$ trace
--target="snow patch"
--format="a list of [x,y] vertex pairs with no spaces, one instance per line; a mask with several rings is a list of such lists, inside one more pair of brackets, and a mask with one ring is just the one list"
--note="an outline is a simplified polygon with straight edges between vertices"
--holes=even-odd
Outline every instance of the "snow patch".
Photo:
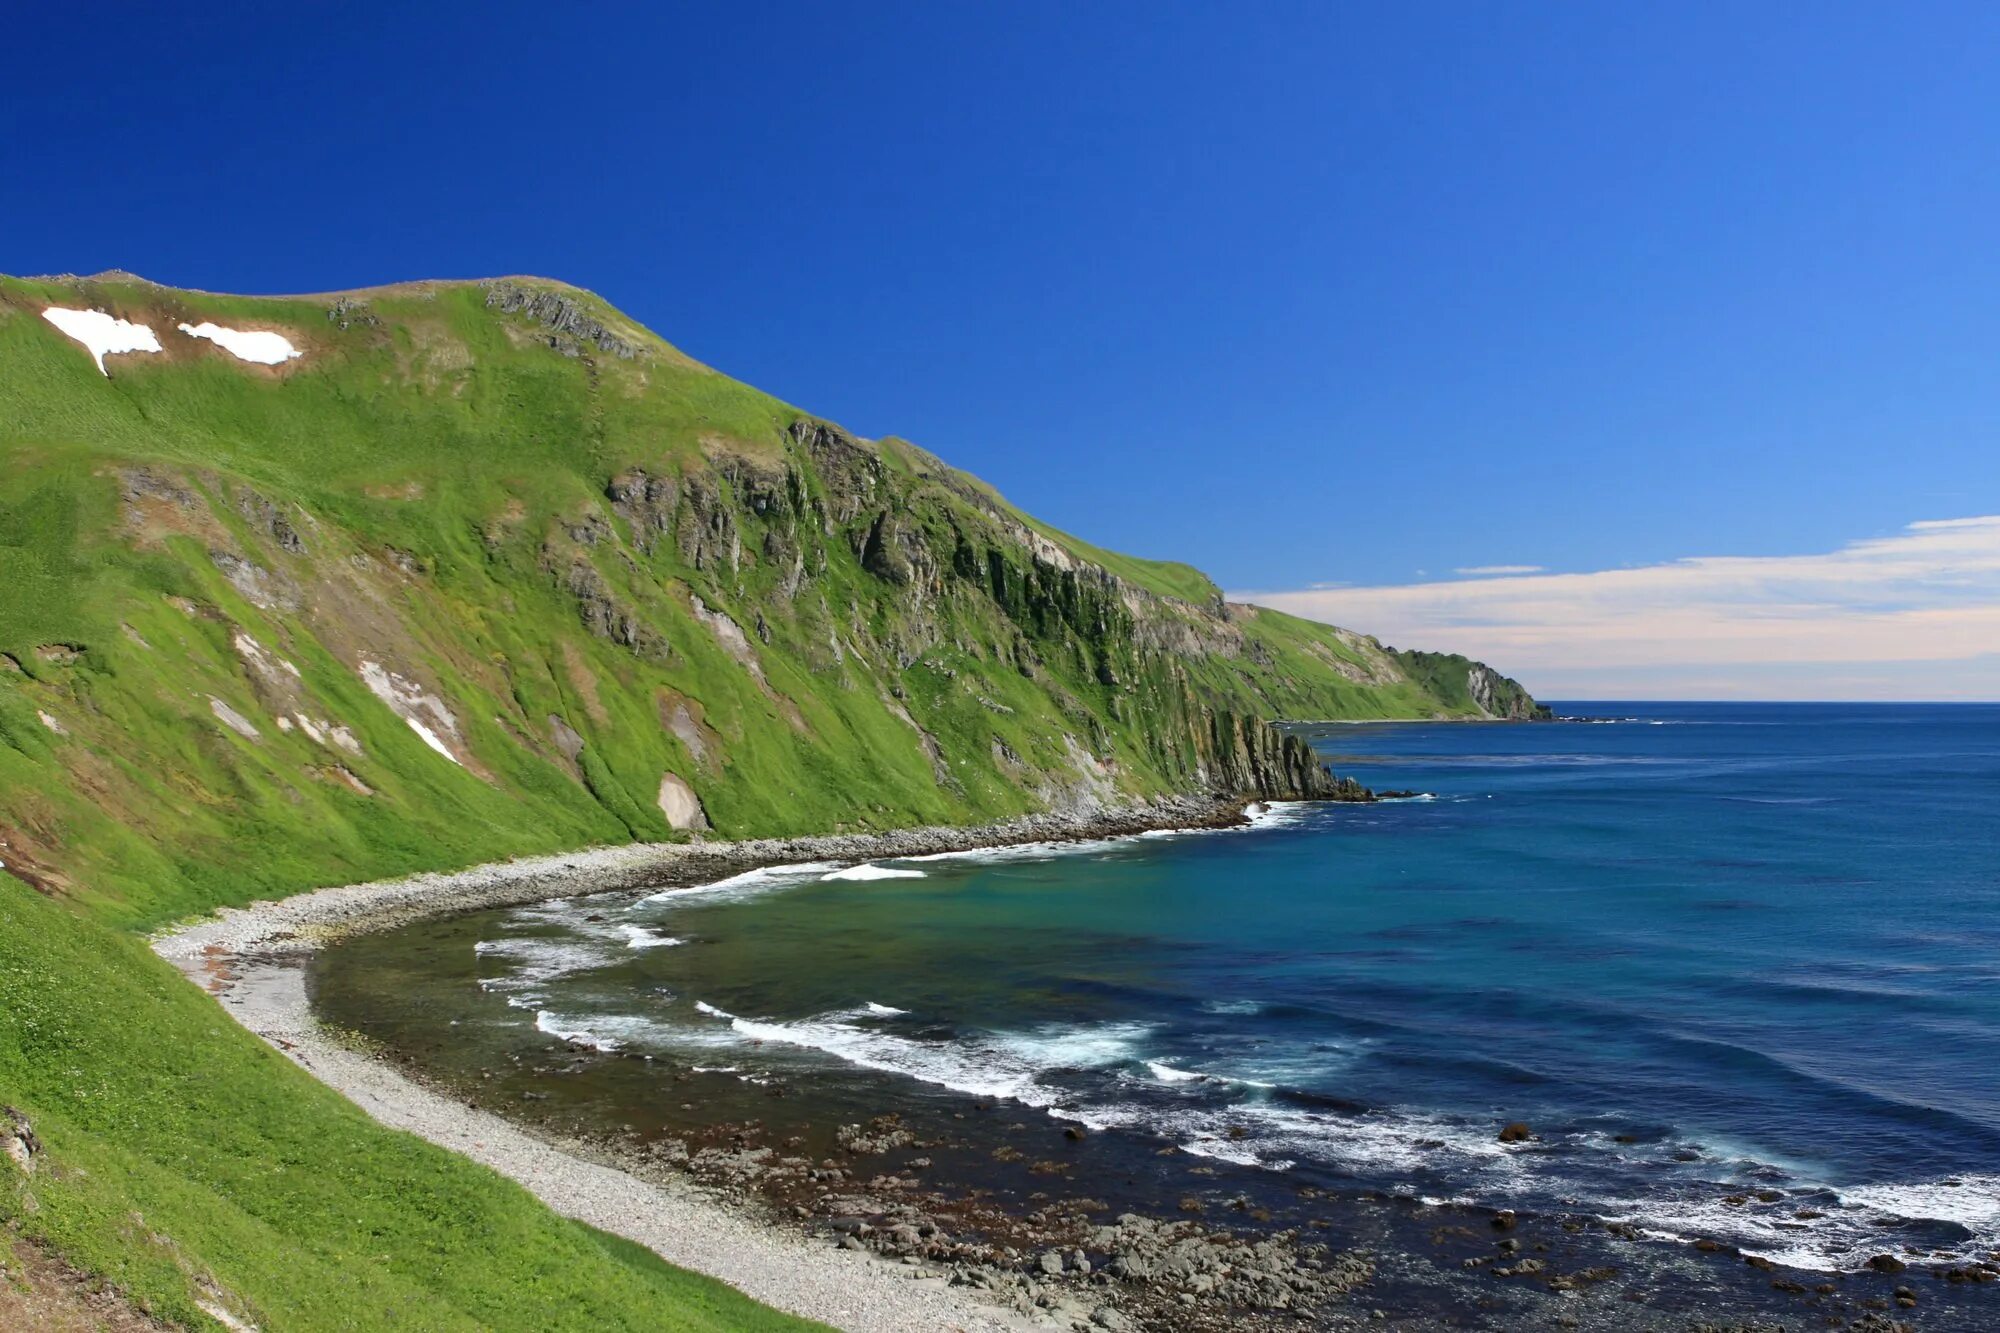
[[590,1048],[609,1053],[621,1050],[621,1043],[614,1039],[596,1034],[579,1025],[573,1020],[546,1010],[537,1011],[535,1029],[569,1044]]
[[44,310],[43,317],[62,332],[87,347],[99,371],[109,377],[103,360],[106,355],[133,352],[160,353],[163,349],[157,337],[150,327],[114,317],[104,311],[51,307]]
[[289,730],[293,722],[313,741],[322,745],[335,745],[358,758],[362,753],[362,746],[346,726],[323,719],[315,719],[303,713],[296,713],[291,719],[279,718],[280,728]]
[[372,661],[362,661],[358,670],[367,687],[397,714],[432,749],[455,764],[463,763],[444,737],[459,740],[458,724],[455,717],[440,699],[427,693],[420,685]]
[[257,740],[260,735],[259,729],[249,720],[221,699],[211,696],[209,702],[212,713],[227,727],[248,739]]
[[244,661],[267,680],[277,684],[281,679],[280,673],[295,680],[301,678],[301,673],[295,664],[287,659],[274,657],[253,637],[238,629],[233,635],[232,644]]
[[[258,364],[275,365],[304,355],[287,338],[275,332],[237,330],[207,322],[192,326],[183,322],[176,327],[188,336],[212,341],[240,360]],[[152,350],[159,350],[157,342]]]

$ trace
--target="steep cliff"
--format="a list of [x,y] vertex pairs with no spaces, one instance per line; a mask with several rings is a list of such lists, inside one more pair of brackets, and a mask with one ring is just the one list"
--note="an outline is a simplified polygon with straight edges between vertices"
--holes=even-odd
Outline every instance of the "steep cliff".
[[[702,367],[586,292],[536,280],[422,284],[318,298],[219,298],[115,276],[0,283],[0,438],[10,477],[0,516],[0,827],[9,866],[46,888],[112,896],[136,920],[300,883],[605,839],[781,833],[981,819],[1200,788],[1250,796],[1352,794],[1266,722],[1280,718],[1531,715],[1520,686],[1465,660],[1389,652],[1367,637],[1224,601],[1196,570],[1108,553],[1035,522],[981,483],[902,440],[865,440]],[[44,312],[99,311],[151,349],[94,358]],[[196,325],[278,336],[292,356],[248,362]]]

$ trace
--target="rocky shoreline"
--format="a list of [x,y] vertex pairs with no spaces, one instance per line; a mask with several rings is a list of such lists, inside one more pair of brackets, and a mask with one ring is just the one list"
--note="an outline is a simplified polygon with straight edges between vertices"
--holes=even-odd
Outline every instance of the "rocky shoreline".
[[1051,811],[981,826],[929,826],[876,832],[746,840],[617,845],[499,862],[467,869],[313,890],[277,901],[219,910],[214,916],[163,931],[154,940],[156,952],[178,963],[198,952],[303,956],[345,936],[387,930],[422,918],[639,888],[657,889],[700,884],[755,868],[802,860],[865,861],[1037,843],[1102,840],[1158,830],[1191,830],[1232,827],[1244,823],[1247,799],[1201,795],[1164,797],[1135,805]]
[[869,860],[1031,843],[1097,840],[1160,830],[1241,826],[1247,801],[1187,795],[1122,807],[1049,812],[980,827],[935,827],[785,839],[607,847],[315,891],[231,910],[163,932],[152,940],[154,951],[212,994],[237,1021],[380,1121],[472,1158],[520,1182],[557,1211],[646,1245],[670,1261],[723,1280],[767,1304],[847,1329],[909,1333],[947,1328],[987,1332],[1049,1326],[1056,1312],[1098,1328],[1132,1327],[1113,1306],[1013,1300],[993,1282],[969,1281],[895,1251],[906,1235],[920,1244],[938,1239],[936,1224],[917,1219],[880,1228],[861,1220],[837,1230],[832,1246],[750,1215],[740,1178],[733,1189],[711,1154],[681,1173],[647,1168],[663,1164],[615,1154],[609,1145],[531,1133],[326,1030],[312,1013],[302,962],[333,941],[432,917],[589,894],[698,884],[761,866],[807,860]]
[[[1664,1247],[1628,1227],[1425,1203],[1381,1194],[1336,1197],[1055,1123],[1017,1121],[1006,1104],[978,1104],[941,1126],[868,1111],[807,1137],[740,1097],[728,1115],[701,1115],[719,1086],[699,1072],[649,1066],[684,1087],[693,1121],[669,1134],[606,1131],[566,1115],[536,1090],[500,1095],[504,1116],[488,1110],[500,1085],[447,1080],[421,1064],[329,1031],[312,1013],[304,963],[335,941],[424,919],[562,898],[694,885],[771,863],[862,860],[1243,824],[1245,802],[1195,796],[1112,810],[1036,815],[998,825],[743,842],[607,848],[310,893],[221,915],[158,937],[154,946],[244,1024],[379,1120],[479,1160],[524,1184],[556,1210],[625,1236],[776,1306],[854,1330],[978,1329],[1501,1328],[1646,1329],[1757,1333],[1805,1327],[1916,1328],[1907,1276],[1868,1273],[1808,1284],[1718,1247]],[[1179,1215],[1157,1216],[1104,1202],[1137,1154],[1186,1179]],[[602,1062],[643,1059],[551,1041],[512,1070],[523,1087]],[[1008,1199],[950,1172],[974,1157],[1027,1182]]]
[[[1188,1333],[1305,1329],[1486,1330],[1559,1329],[1590,1333],[1794,1333],[1821,1327],[1871,1333],[1986,1330],[1967,1272],[1924,1274],[1896,1267],[1843,1275],[1795,1272],[1713,1242],[1665,1245],[1633,1224],[1482,1208],[1370,1191],[1353,1194],[1294,1187],[1267,1173],[1161,1150],[1166,1169],[1187,1179],[1177,1215],[1160,1216],[1106,1204],[1139,1144],[1102,1159],[1081,1154],[1112,1139],[985,1102],[960,1119],[987,1123],[941,1133],[894,1112],[842,1125],[811,1143],[773,1115],[717,1119],[661,1136],[586,1130],[559,1106],[540,1100],[510,1106],[507,1115],[568,1154],[668,1188],[691,1181],[726,1207],[850,1256],[895,1265],[1041,1328]],[[583,1067],[649,1058],[557,1043],[522,1068],[553,1088]],[[969,1187],[949,1170],[998,1140],[995,1171],[1027,1175],[1032,1193]],[[701,1098],[703,1073],[651,1063],[664,1086]],[[445,1095],[482,1107],[498,1090],[495,1085],[461,1081]],[[408,1063],[410,1078],[447,1090],[421,1063]],[[780,1083],[762,1094],[787,1096]]]
[[[737,1204],[764,1204],[775,1223],[790,1221],[844,1251],[880,1256],[1046,1326],[1080,1330],[1226,1330],[1331,1325],[1330,1304],[1368,1284],[1376,1269],[1368,1253],[1329,1247],[1299,1229],[1257,1234],[1194,1216],[1161,1219],[1130,1211],[1112,1215],[1105,1202],[1066,1190],[1023,1212],[978,1192],[941,1188],[925,1178],[930,1151],[958,1144],[920,1137],[894,1113],[839,1127],[836,1154],[814,1162],[795,1139],[774,1144],[760,1121],[719,1123],[686,1138],[641,1144],[604,1138],[573,1140],[570,1150],[613,1162],[649,1178],[663,1170],[684,1174]],[[1048,1162],[1028,1166],[1057,1176]]]

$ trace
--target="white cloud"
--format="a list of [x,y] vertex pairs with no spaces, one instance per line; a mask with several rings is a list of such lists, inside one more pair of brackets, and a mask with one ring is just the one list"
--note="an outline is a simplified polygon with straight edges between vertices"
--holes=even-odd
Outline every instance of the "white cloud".
[[1395,645],[1458,651],[1481,658],[1550,697],[2000,698],[2000,515],[1916,522],[1892,536],[1858,541],[1827,553],[1768,557],[1695,557],[1657,565],[1568,574],[1520,573],[1405,585],[1237,594],[1241,599],[1365,631]]
[[1458,575],[1476,577],[1535,574],[1543,572],[1544,566],[1523,564],[1497,564],[1456,568],[1453,572]]

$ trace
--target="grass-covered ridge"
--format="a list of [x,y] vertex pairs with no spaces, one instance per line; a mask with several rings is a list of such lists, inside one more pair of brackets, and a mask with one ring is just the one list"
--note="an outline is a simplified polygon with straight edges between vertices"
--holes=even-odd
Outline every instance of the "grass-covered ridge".
[[[1223,601],[1197,570],[1108,553],[1041,524],[911,444],[865,441],[692,361],[591,294],[539,280],[412,284],[347,295],[241,299],[107,277],[0,282],[0,926],[0,1095],[35,1117],[63,1173],[23,1188],[0,1167],[0,1213],[185,1322],[205,1281],[284,1328],[334,1326],[343,1264],[389,1237],[429,1259],[377,1270],[383,1309],[427,1310],[417,1326],[497,1322],[480,1284],[533,1273],[550,1245],[574,1264],[575,1290],[667,1292],[680,1277],[633,1266],[474,1168],[379,1130],[278,1061],[148,955],[130,933],[215,907],[326,884],[615,840],[796,833],[1001,818],[1064,802],[1261,784],[1268,770],[1236,741],[1247,719],[1478,715],[1530,708],[1519,688],[1459,658],[1394,655],[1366,637]],[[163,351],[110,356],[107,375],[40,314],[50,305],[104,310],[157,331]],[[305,355],[276,368],[247,364],[175,327],[204,322],[282,332]],[[499,1242],[478,1242],[452,1218],[485,1217]],[[326,1261],[276,1262],[284,1247],[310,1244]]]

